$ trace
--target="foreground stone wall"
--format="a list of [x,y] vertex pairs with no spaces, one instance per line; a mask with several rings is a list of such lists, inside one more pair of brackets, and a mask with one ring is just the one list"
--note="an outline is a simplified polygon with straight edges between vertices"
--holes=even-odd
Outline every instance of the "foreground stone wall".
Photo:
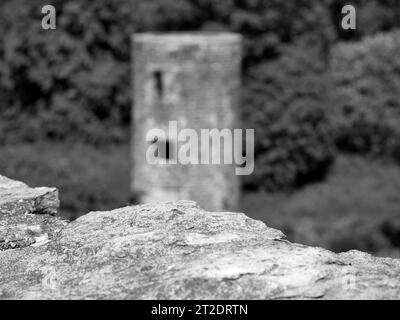
[[[157,205],[143,205],[123,208],[109,212],[92,212],[69,224],[53,215],[58,204],[56,189],[45,188],[32,189],[23,184],[0,177],[0,299],[198,299],[400,299],[400,260],[373,257],[368,254],[356,251],[338,254],[319,248],[314,248],[288,242],[280,231],[269,228],[261,222],[253,220],[240,213],[223,213],[207,212],[199,208],[194,202],[182,201]],[[29,239],[21,244],[20,239]]]
[[40,188],[32,189],[23,183],[0,176],[0,252],[9,249],[23,248],[32,245],[48,241],[53,238],[58,231],[66,224],[66,222],[54,217],[59,206],[58,193],[57,189],[53,188]]

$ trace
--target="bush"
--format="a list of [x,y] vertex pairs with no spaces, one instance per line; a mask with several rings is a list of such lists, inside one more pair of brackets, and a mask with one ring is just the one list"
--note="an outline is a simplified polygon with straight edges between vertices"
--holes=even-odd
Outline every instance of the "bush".
[[161,14],[158,20],[151,18],[152,5],[146,1],[113,0],[87,1],[52,1],[57,10],[57,31],[45,31],[41,29],[41,15],[40,10],[46,2],[41,0],[16,0],[3,5],[0,15],[0,30],[4,36],[0,49],[0,111],[1,117],[0,142],[4,143],[24,140],[33,141],[45,138],[60,140],[77,140],[98,143],[120,141],[127,137],[125,133],[130,120],[131,99],[130,62],[130,35],[142,27],[149,27],[147,18],[157,26],[164,27],[159,20],[174,26],[173,18],[185,25],[188,8],[183,1],[162,1],[157,9],[170,5],[174,16],[166,16]]
[[367,38],[361,42],[338,45],[333,51],[332,64],[332,72],[335,91],[335,105],[331,114],[335,128],[336,143],[339,149],[343,151],[375,156],[388,155],[400,159],[400,90],[400,58],[399,54],[400,48],[400,32],[396,31]]
[[254,176],[247,178],[246,186],[261,186],[270,191],[291,189],[323,178],[327,172],[333,159],[330,124],[327,118],[329,78],[325,72],[326,67],[319,48],[307,49],[296,46],[287,48],[281,58],[275,62],[260,65],[251,70],[245,95],[246,110],[244,118],[248,119],[247,126],[255,128],[256,136],[256,168]]
[[[277,57],[281,44],[292,41],[296,35],[309,33],[310,26],[319,21],[318,16],[322,7],[318,1],[295,0],[288,5],[279,0],[259,1],[247,0],[239,1],[227,0],[222,3],[209,0],[106,0],[91,1],[71,0],[55,0],[51,3],[57,8],[57,31],[45,31],[41,29],[41,7],[48,3],[43,0],[14,0],[1,2],[0,19],[0,91],[0,143],[41,140],[45,138],[61,140],[78,140],[100,143],[128,138],[124,134],[130,120],[131,95],[130,78],[130,35],[137,31],[219,29],[241,32],[246,35],[245,63]],[[297,19],[287,18],[298,11]]]
[[[381,32],[385,32],[400,27],[400,9],[398,0],[326,0],[329,5],[333,23],[338,39],[343,40],[359,40],[366,36],[374,35]],[[343,18],[342,10],[343,6],[351,4],[356,8],[357,20],[357,28],[354,30],[344,30],[341,26],[341,22]]]
[[[116,125],[127,123],[130,103],[129,94],[129,77],[120,61],[129,56],[129,40],[123,39],[117,34],[122,26],[118,18],[124,18],[121,14],[111,17],[107,13],[114,9],[111,4],[107,5],[104,0],[89,4],[74,2],[65,2],[55,1],[55,5],[58,10],[58,29],[54,31],[45,31],[41,29],[41,17],[40,10],[44,1],[11,1],[4,14],[9,13],[10,20],[6,22],[9,26],[4,36],[3,50],[0,61],[0,85],[7,94],[7,103],[1,107],[2,123],[1,142],[17,139],[28,140],[37,140],[45,137],[63,140],[69,138],[102,140],[107,139],[113,140],[121,137],[122,133],[118,131]],[[110,128],[110,132],[103,134],[106,128]]]

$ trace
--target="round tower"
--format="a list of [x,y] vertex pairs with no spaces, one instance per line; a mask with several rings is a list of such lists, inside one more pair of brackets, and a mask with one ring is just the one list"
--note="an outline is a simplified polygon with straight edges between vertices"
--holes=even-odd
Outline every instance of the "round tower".
[[[181,164],[176,157],[183,141],[177,141],[177,136],[171,128],[171,124],[177,124],[177,131],[188,128],[195,130],[201,139],[202,129],[228,129],[232,130],[241,128],[239,120],[239,110],[241,51],[242,40],[240,35],[228,33],[143,33],[133,35],[133,81],[134,103],[132,115],[132,193],[139,203],[181,200],[195,200],[205,209],[217,211],[236,209],[239,200],[240,190],[239,178],[235,173],[236,164],[222,159],[220,164],[206,164],[200,160],[198,164]],[[146,156],[149,146],[155,143],[165,146],[158,151],[157,156],[165,159],[167,164],[150,164]],[[224,143],[232,143],[241,145],[241,141],[221,140],[221,145],[210,143],[210,154],[215,155],[218,148],[223,153]],[[160,137],[152,141],[145,140],[151,129],[160,129],[167,133],[166,137]],[[199,153],[205,153],[204,145],[199,141]]]

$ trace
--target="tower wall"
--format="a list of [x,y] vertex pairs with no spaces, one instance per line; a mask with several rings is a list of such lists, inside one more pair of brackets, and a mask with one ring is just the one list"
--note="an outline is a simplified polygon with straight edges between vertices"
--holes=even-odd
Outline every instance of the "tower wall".
[[[133,35],[133,67],[134,105],[132,115],[133,124],[132,153],[133,164],[132,169],[132,191],[140,202],[154,202],[178,200],[194,200],[207,209],[214,210],[236,209],[240,192],[239,178],[235,174],[235,164],[219,165],[183,165],[179,164],[167,165],[149,165],[146,160],[146,151],[150,144],[146,140],[146,135],[150,129],[158,128],[168,132],[169,121],[177,121],[179,131],[186,128],[196,129],[200,138],[200,129],[240,129],[239,115],[239,102],[241,54],[241,37],[235,34],[225,33],[202,33],[150,34],[146,33]],[[168,137],[170,148],[178,148],[179,144],[173,137]]]

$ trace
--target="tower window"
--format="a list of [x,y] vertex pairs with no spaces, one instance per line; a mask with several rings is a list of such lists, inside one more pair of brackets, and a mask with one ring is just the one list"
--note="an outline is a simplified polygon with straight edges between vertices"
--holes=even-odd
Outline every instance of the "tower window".
[[162,97],[164,93],[163,79],[163,75],[162,71],[158,70],[157,70],[153,72],[153,76],[155,89],[159,98],[163,98]]
[[160,157],[165,158],[163,159],[169,160],[174,156],[172,155],[173,149],[173,144],[168,140],[164,141],[161,142],[165,145],[158,146],[160,147]]
[[155,156],[159,158],[161,158],[167,160],[173,159],[174,145],[172,141],[160,139],[156,137],[152,143],[157,145],[157,150]]

